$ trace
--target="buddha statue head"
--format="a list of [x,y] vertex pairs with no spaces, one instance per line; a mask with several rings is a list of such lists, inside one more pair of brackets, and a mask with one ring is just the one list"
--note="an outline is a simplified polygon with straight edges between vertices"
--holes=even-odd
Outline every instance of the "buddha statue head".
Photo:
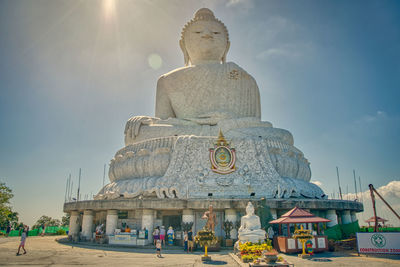
[[194,18],[185,25],[182,31],[180,45],[184,55],[185,66],[206,63],[217,62],[222,63],[226,62],[226,55],[229,49],[230,45],[228,32],[226,27],[220,20],[216,19],[212,11],[206,8],[202,8],[195,13]]
[[246,215],[250,215],[250,216],[254,215],[254,207],[251,202],[248,202],[247,206],[246,207]]

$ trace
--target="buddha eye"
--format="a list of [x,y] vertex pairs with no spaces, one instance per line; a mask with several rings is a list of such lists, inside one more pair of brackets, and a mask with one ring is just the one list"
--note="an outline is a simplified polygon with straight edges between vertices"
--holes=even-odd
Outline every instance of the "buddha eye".
[[196,34],[200,34],[202,32],[200,31],[195,31]]
[[212,32],[215,34],[220,34],[220,32]]

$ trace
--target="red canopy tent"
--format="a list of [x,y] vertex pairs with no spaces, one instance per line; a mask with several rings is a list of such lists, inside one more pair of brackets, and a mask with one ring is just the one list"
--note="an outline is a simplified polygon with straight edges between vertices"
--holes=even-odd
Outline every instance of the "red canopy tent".
[[290,229],[289,224],[293,224],[312,223],[319,223],[330,222],[330,220],[324,218],[318,217],[311,213],[302,209],[296,207],[284,214],[278,219],[268,222],[271,224],[279,224],[279,234],[283,234],[281,232],[281,225],[283,224],[287,224],[288,230],[288,236],[290,236]]
[[[388,222],[388,220],[377,216],[377,220],[378,224],[379,222],[383,223],[383,226],[387,220]],[[365,221],[366,222],[369,224],[370,227],[370,223],[375,223],[375,216],[372,217]]]

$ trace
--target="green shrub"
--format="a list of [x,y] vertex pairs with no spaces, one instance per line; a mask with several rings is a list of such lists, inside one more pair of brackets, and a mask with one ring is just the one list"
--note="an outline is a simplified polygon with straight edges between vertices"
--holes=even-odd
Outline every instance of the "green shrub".
[[56,235],[66,235],[66,231],[64,229],[60,229],[56,231]]
[[249,254],[247,255],[242,255],[241,258],[243,262],[248,263],[246,262],[251,262],[261,257],[257,255],[253,255]]

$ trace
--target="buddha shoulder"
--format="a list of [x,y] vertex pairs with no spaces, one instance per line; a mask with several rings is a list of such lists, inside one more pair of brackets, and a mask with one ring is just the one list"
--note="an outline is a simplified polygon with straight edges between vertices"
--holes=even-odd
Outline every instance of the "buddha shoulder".
[[254,78],[250,75],[238,65],[232,62],[225,63],[221,63],[205,64],[188,66],[176,69],[163,75],[159,79],[159,83],[166,83],[168,84],[183,80],[184,79],[189,79],[198,78],[202,80],[213,79],[219,76],[220,79],[235,80],[247,80],[251,82],[255,82]]

